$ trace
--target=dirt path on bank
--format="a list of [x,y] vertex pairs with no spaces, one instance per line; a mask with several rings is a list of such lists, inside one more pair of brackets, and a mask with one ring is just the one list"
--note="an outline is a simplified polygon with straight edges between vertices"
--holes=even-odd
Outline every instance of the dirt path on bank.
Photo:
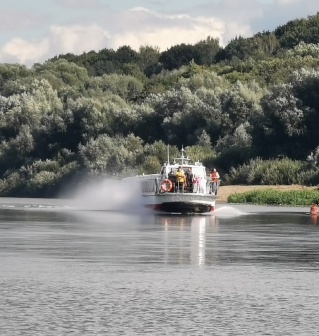
[[317,187],[307,187],[300,185],[276,185],[272,186],[264,185],[231,185],[229,186],[220,186],[218,190],[218,194],[217,199],[218,202],[227,202],[227,199],[230,194],[239,193],[249,191],[265,189],[286,190],[286,191],[293,190],[315,189],[319,188]]

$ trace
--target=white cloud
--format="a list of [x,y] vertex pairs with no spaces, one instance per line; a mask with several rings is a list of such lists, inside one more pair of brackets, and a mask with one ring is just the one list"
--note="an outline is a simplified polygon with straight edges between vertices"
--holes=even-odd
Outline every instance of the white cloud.
[[277,3],[278,4],[282,6],[293,5],[303,2],[300,0],[278,0],[276,1]]
[[15,10],[1,9],[0,14],[0,28],[2,35],[7,31],[16,31],[23,30],[36,29],[40,27],[44,24],[47,19],[48,21],[48,15],[42,15],[35,13],[33,13],[27,10]]
[[[42,62],[49,58],[59,54],[71,53],[76,54],[80,54],[85,51],[98,50],[105,48],[111,48],[116,49],[121,46],[128,45],[137,50],[142,45],[153,45],[159,46],[161,50],[165,50],[171,46],[182,43],[189,43],[193,44],[209,36],[218,37],[222,41],[225,30],[225,24],[221,19],[202,16],[193,17],[184,14],[168,15],[159,14],[142,8],[134,8],[136,9],[124,12],[113,18],[113,33],[109,32],[101,26],[95,24],[87,25],[53,25],[45,38],[41,39],[36,42],[32,42],[18,38],[13,39],[6,44],[0,51],[0,61],[7,61],[11,60],[30,65],[36,62]],[[237,32],[240,27],[235,27]],[[112,23],[109,19],[110,27]]]
[[[268,29],[270,17],[282,17],[283,14],[293,10],[298,10],[302,7],[301,0],[274,0],[273,5],[262,5],[258,2],[253,0],[247,0],[240,2],[233,0],[224,0],[217,5],[212,3],[198,6],[188,13],[182,12],[171,13],[157,12],[141,7],[136,7],[130,10],[117,12],[111,11],[93,11],[86,17],[81,10],[80,18],[76,15],[69,18],[68,23],[51,25],[44,33],[41,31],[43,38],[37,40],[18,37],[13,38],[0,48],[0,62],[17,62],[30,65],[36,62],[42,62],[57,55],[68,53],[79,54],[93,50],[98,51],[104,48],[111,49],[116,49],[121,46],[128,45],[137,50],[142,45],[158,46],[163,51],[176,44],[187,43],[193,44],[210,36],[220,39],[220,44],[225,45],[236,36],[249,37],[258,31],[253,31],[252,24],[260,31]],[[101,4],[101,0],[54,0],[65,6],[77,6],[82,7]],[[29,21],[22,25],[29,25]]]
[[[119,14],[116,18],[117,26],[121,27],[120,31],[113,35],[113,43],[112,47],[116,48],[124,44],[129,45],[137,50],[141,44],[157,45],[163,51],[175,44],[188,43],[193,44],[210,36],[220,39],[220,45],[226,45],[231,38],[239,35],[244,36],[251,36],[253,33],[248,23],[243,19],[241,15],[229,17],[227,12],[226,17],[222,15],[208,15],[212,11],[208,10],[206,15],[174,14],[160,14],[141,7],[137,7],[127,12]],[[261,14],[255,11],[256,16]]]
[[82,54],[84,51],[99,50],[106,47],[109,43],[109,33],[96,25],[84,26],[52,26],[47,37],[37,41],[27,41],[20,38],[15,38],[8,42],[0,51],[0,62],[13,62],[25,64],[30,66],[34,63],[44,61],[59,54],[71,53],[76,54]]
[[5,62],[27,64],[31,62],[36,62],[43,57],[43,55],[47,54],[49,49],[49,40],[46,38],[40,41],[36,42],[29,42],[24,40],[20,38],[14,38],[6,44],[4,46],[0,51],[0,61]]
[[56,25],[51,27],[50,40],[51,45],[50,50],[52,54],[66,53],[71,52],[69,53],[79,54],[85,51],[98,50],[106,47],[109,43],[110,36],[108,32],[97,25],[93,24],[94,25],[83,26],[79,25],[69,26],[58,26]]
[[96,9],[100,8],[103,6],[100,0],[55,0],[58,4],[68,8],[74,8],[78,9],[79,8]]
[[147,10],[143,8],[135,8],[117,19],[127,23],[128,30],[121,31],[113,35],[112,42],[113,48],[117,48],[122,45],[129,45],[136,50],[142,45],[148,44],[160,47],[161,50],[165,50],[173,45],[184,43],[188,43],[193,44],[204,39],[209,35],[215,37],[222,39],[225,29],[225,24],[221,19],[201,16],[193,17],[184,14],[168,15],[158,14]]

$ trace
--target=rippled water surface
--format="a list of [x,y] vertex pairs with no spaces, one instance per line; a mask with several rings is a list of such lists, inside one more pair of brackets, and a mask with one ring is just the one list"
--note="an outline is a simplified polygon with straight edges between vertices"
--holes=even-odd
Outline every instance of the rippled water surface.
[[107,211],[75,211],[53,201],[2,200],[0,207],[0,335],[235,335],[319,335],[319,220],[306,214],[307,209],[293,208],[288,209],[245,206],[219,206],[214,216],[171,216],[136,213],[127,214]]

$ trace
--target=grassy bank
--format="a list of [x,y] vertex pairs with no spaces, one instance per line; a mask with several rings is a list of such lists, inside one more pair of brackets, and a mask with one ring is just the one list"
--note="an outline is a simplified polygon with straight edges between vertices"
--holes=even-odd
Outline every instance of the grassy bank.
[[279,205],[302,206],[308,206],[313,203],[319,203],[319,190],[317,187],[316,189],[298,190],[285,190],[267,189],[255,190],[243,192],[236,192],[228,196],[227,202],[232,203],[247,203],[265,205]]

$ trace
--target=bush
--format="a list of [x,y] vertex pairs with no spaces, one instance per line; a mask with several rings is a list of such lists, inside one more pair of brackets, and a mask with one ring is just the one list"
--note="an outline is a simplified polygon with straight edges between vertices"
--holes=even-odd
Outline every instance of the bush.
[[272,189],[268,189],[266,190],[257,190],[248,192],[231,194],[228,198],[228,203],[248,203],[264,205],[279,205],[302,206],[308,206],[313,203],[319,204],[319,189],[315,190],[302,190],[284,191],[280,191]]
[[[246,184],[251,185],[255,184],[260,185],[282,185],[301,184],[305,184],[306,180],[305,169],[302,161],[298,161],[289,159],[288,158],[271,160],[264,160],[257,158],[249,161],[249,163],[241,165],[236,168],[231,168],[229,174],[224,176],[224,182],[227,184]],[[310,181],[310,176],[307,175],[307,181]]]
[[0,196],[21,197],[55,197],[63,186],[71,180],[73,176],[77,171],[79,167],[77,162],[73,161],[65,165],[60,166],[58,162],[49,160],[43,161],[39,160],[28,166],[22,166],[19,170],[13,171],[8,171],[4,179],[0,180]]
[[300,180],[305,182],[302,184],[312,186],[319,185],[319,168],[315,168],[317,169],[308,169],[301,172],[300,171],[299,177],[300,175]]
[[14,171],[15,172],[8,172],[6,173],[6,177],[4,179],[0,180],[0,196],[4,197],[5,196],[15,196],[15,194],[20,192],[19,191],[24,187],[24,182],[21,178],[19,173]]
[[42,171],[38,173],[32,178],[32,179],[28,181],[26,187],[24,191],[26,195],[41,195],[43,194],[43,190],[45,190],[52,186],[53,187],[55,183],[56,179],[56,174],[52,172],[46,171]]

